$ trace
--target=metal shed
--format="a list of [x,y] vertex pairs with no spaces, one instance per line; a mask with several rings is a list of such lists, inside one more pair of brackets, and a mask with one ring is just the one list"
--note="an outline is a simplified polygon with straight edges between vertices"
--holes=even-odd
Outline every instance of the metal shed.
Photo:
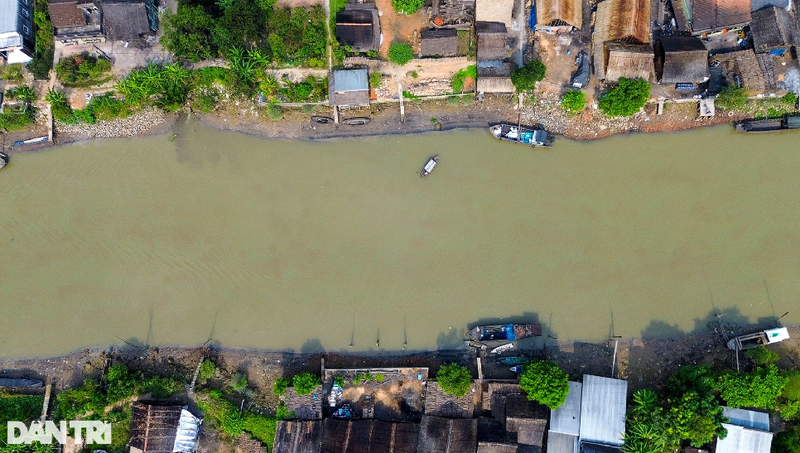
[[627,381],[590,375],[585,375],[581,395],[580,432],[580,441],[619,446],[623,444],[623,434],[625,430],[625,423],[627,388]]
[[723,407],[723,416],[729,419],[731,424],[743,427],[765,431],[769,431],[769,415],[766,413],[749,410],[727,407]]
[[551,430],[548,435],[547,442],[547,453],[578,453],[578,436],[574,435],[555,432]]
[[569,382],[569,390],[564,404],[556,409],[551,411],[550,432],[556,432],[578,436],[580,433],[581,419],[581,400],[582,384],[578,382]]
[[728,432],[727,436],[723,439],[717,439],[716,453],[770,453],[770,449],[773,435],[771,432],[757,430],[725,423],[721,424]]

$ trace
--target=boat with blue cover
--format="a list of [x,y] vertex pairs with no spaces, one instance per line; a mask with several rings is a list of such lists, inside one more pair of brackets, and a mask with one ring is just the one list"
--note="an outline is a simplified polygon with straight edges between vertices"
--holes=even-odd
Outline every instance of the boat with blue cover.
[[535,336],[541,336],[541,324],[510,324],[485,325],[473,327],[468,334],[469,338],[476,341],[490,341],[494,340],[513,341]]
[[511,356],[507,357],[501,357],[496,360],[498,366],[507,365],[522,365],[530,362],[531,360],[525,357],[515,356]]
[[513,125],[503,122],[490,127],[490,132],[497,138],[501,140],[508,141],[533,147],[551,147],[554,141],[554,136],[542,129],[537,129],[519,125]]

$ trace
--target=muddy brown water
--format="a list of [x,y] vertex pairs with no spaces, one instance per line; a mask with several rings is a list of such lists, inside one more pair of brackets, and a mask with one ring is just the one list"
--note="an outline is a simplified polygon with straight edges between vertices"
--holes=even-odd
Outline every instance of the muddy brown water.
[[[725,322],[764,321],[789,311],[783,323],[800,322],[800,133],[752,136],[735,134],[730,127],[657,135],[622,136],[590,143],[557,142],[552,150],[540,151],[495,141],[483,130],[319,142],[269,140],[207,129],[195,122],[181,122],[174,132],[179,135],[85,142],[16,156],[0,174],[0,357],[60,354],[84,347],[123,343],[197,345],[211,338],[225,346],[282,350],[387,351],[428,349],[459,344],[467,324],[490,319],[542,321],[546,333],[561,340],[595,340],[618,334],[626,338],[702,330],[710,313],[723,312]],[[435,153],[442,157],[429,179],[419,179],[419,168]]]

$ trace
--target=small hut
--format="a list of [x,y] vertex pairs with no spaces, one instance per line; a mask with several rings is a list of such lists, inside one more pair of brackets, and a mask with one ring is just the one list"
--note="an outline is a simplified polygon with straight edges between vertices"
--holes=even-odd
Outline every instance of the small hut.
[[751,0],[693,0],[691,3],[691,14],[686,14],[687,20],[691,20],[691,28],[692,34],[697,35],[731,29],[747,25],[751,20]]
[[472,393],[468,393],[463,397],[457,397],[446,394],[436,382],[429,382],[426,394],[425,410],[425,414],[428,415],[451,418],[473,418],[473,413],[474,405]]
[[582,2],[579,0],[543,0],[536,3],[536,30],[557,31],[574,27],[578,29],[582,28]]
[[450,56],[454,56],[457,54],[458,46],[457,29],[437,29],[425,30],[421,32],[421,57]]
[[477,73],[476,92],[499,94],[513,94],[516,90],[511,80],[510,76],[513,69],[513,65],[507,62],[493,61],[488,61],[484,62],[478,62]]
[[[414,423],[402,423],[374,420],[341,420],[330,418],[323,421],[321,448],[317,444],[317,450],[284,450],[288,452],[297,453],[312,452],[335,453],[381,451],[392,451],[396,453],[415,453],[417,449],[417,441],[421,425]],[[275,453],[282,453],[275,447]]]
[[645,44],[650,42],[650,16],[651,4],[650,0],[606,0],[597,4],[595,27],[592,37],[593,64],[595,73],[598,79],[602,80],[606,78],[605,72],[606,54],[606,42],[618,42],[630,44]]
[[615,82],[622,78],[630,78],[628,79],[640,78],[649,81],[653,70],[654,56],[653,49],[650,44],[628,44],[616,42],[606,42],[606,51],[605,74],[607,82]]
[[85,0],[75,1],[52,0],[48,6],[55,40],[63,41],[72,40],[80,44],[87,42],[103,42],[104,38],[101,29],[101,14],[99,9],[91,2]]
[[477,22],[475,27],[477,38],[477,61],[490,60],[503,60],[506,56],[506,47],[507,29],[505,24],[500,22]]
[[659,82],[664,84],[693,83],[701,83],[709,78],[708,52],[701,40],[695,37],[665,37],[656,42],[656,75]]
[[[743,86],[753,93],[763,93],[767,87],[765,77],[758,60],[752,49],[748,49],[738,51],[713,55],[711,61],[719,63],[722,69],[722,78],[733,78],[733,76],[737,76]],[[719,82],[720,86],[725,84]]]
[[498,22],[502,23],[507,27],[512,27],[512,18],[515,2],[514,0],[475,0],[475,22]]
[[477,445],[477,419],[449,419],[425,415],[422,419],[420,427],[417,453],[459,453],[476,451]]
[[339,108],[348,108],[369,107],[369,90],[368,71],[365,67],[360,69],[344,69],[332,71],[329,77],[329,104],[334,107]]
[[344,11],[341,11],[336,14],[336,37],[340,44],[344,46],[351,46],[356,52],[366,52],[372,50],[378,50],[380,46],[380,24],[378,16],[378,11],[373,3],[347,3]]
[[278,421],[272,453],[317,453],[321,450],[322,434],[322,421]]
[[796,38],[797,28],[794,21],[785,9],[772,6],[753,12],[752,17],[751,28],[755,52],[760,53],[764,53],[769,52],[781,54],[790,47],[793,46]]
[[147,10],[143,1],[104,1],[100,4],[102,12],[102,26],[107,40],[114,41],[125,41],[129,42],[138,40],[144,36],[152,33],[147,14]]

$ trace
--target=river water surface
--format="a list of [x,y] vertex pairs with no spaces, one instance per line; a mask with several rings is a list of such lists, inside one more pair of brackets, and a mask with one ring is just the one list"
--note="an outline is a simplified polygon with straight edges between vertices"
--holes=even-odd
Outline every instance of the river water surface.
[[[120,339],[147,344],[197,345],[211,337],[223,345],[280,350],[371,350],[427,349],[457,344],[469,323],[496,318],[540,320],[549,334],[562,340],[596,340],[612,335],[637,337],[703,329],[710,314],[725,311],[725,320],[744,322],[783,315],[783,323],[800,323],[800,148],[797,134],[758,136],[735,135],[730,127],[667,134],[622,136],[591,143],[557,142],[553,150],[539,151],[494,141],[485,130],[321,142],[277,141],[206,129],[197,122],[181,122],[172,141],[166,136],[86,142],[16,156],[0,174],[0,356],[49,355],[95,345],[121,344]],[[440,164],[426,181],[418,177],[419,169],[432,154],[441,154]]]

